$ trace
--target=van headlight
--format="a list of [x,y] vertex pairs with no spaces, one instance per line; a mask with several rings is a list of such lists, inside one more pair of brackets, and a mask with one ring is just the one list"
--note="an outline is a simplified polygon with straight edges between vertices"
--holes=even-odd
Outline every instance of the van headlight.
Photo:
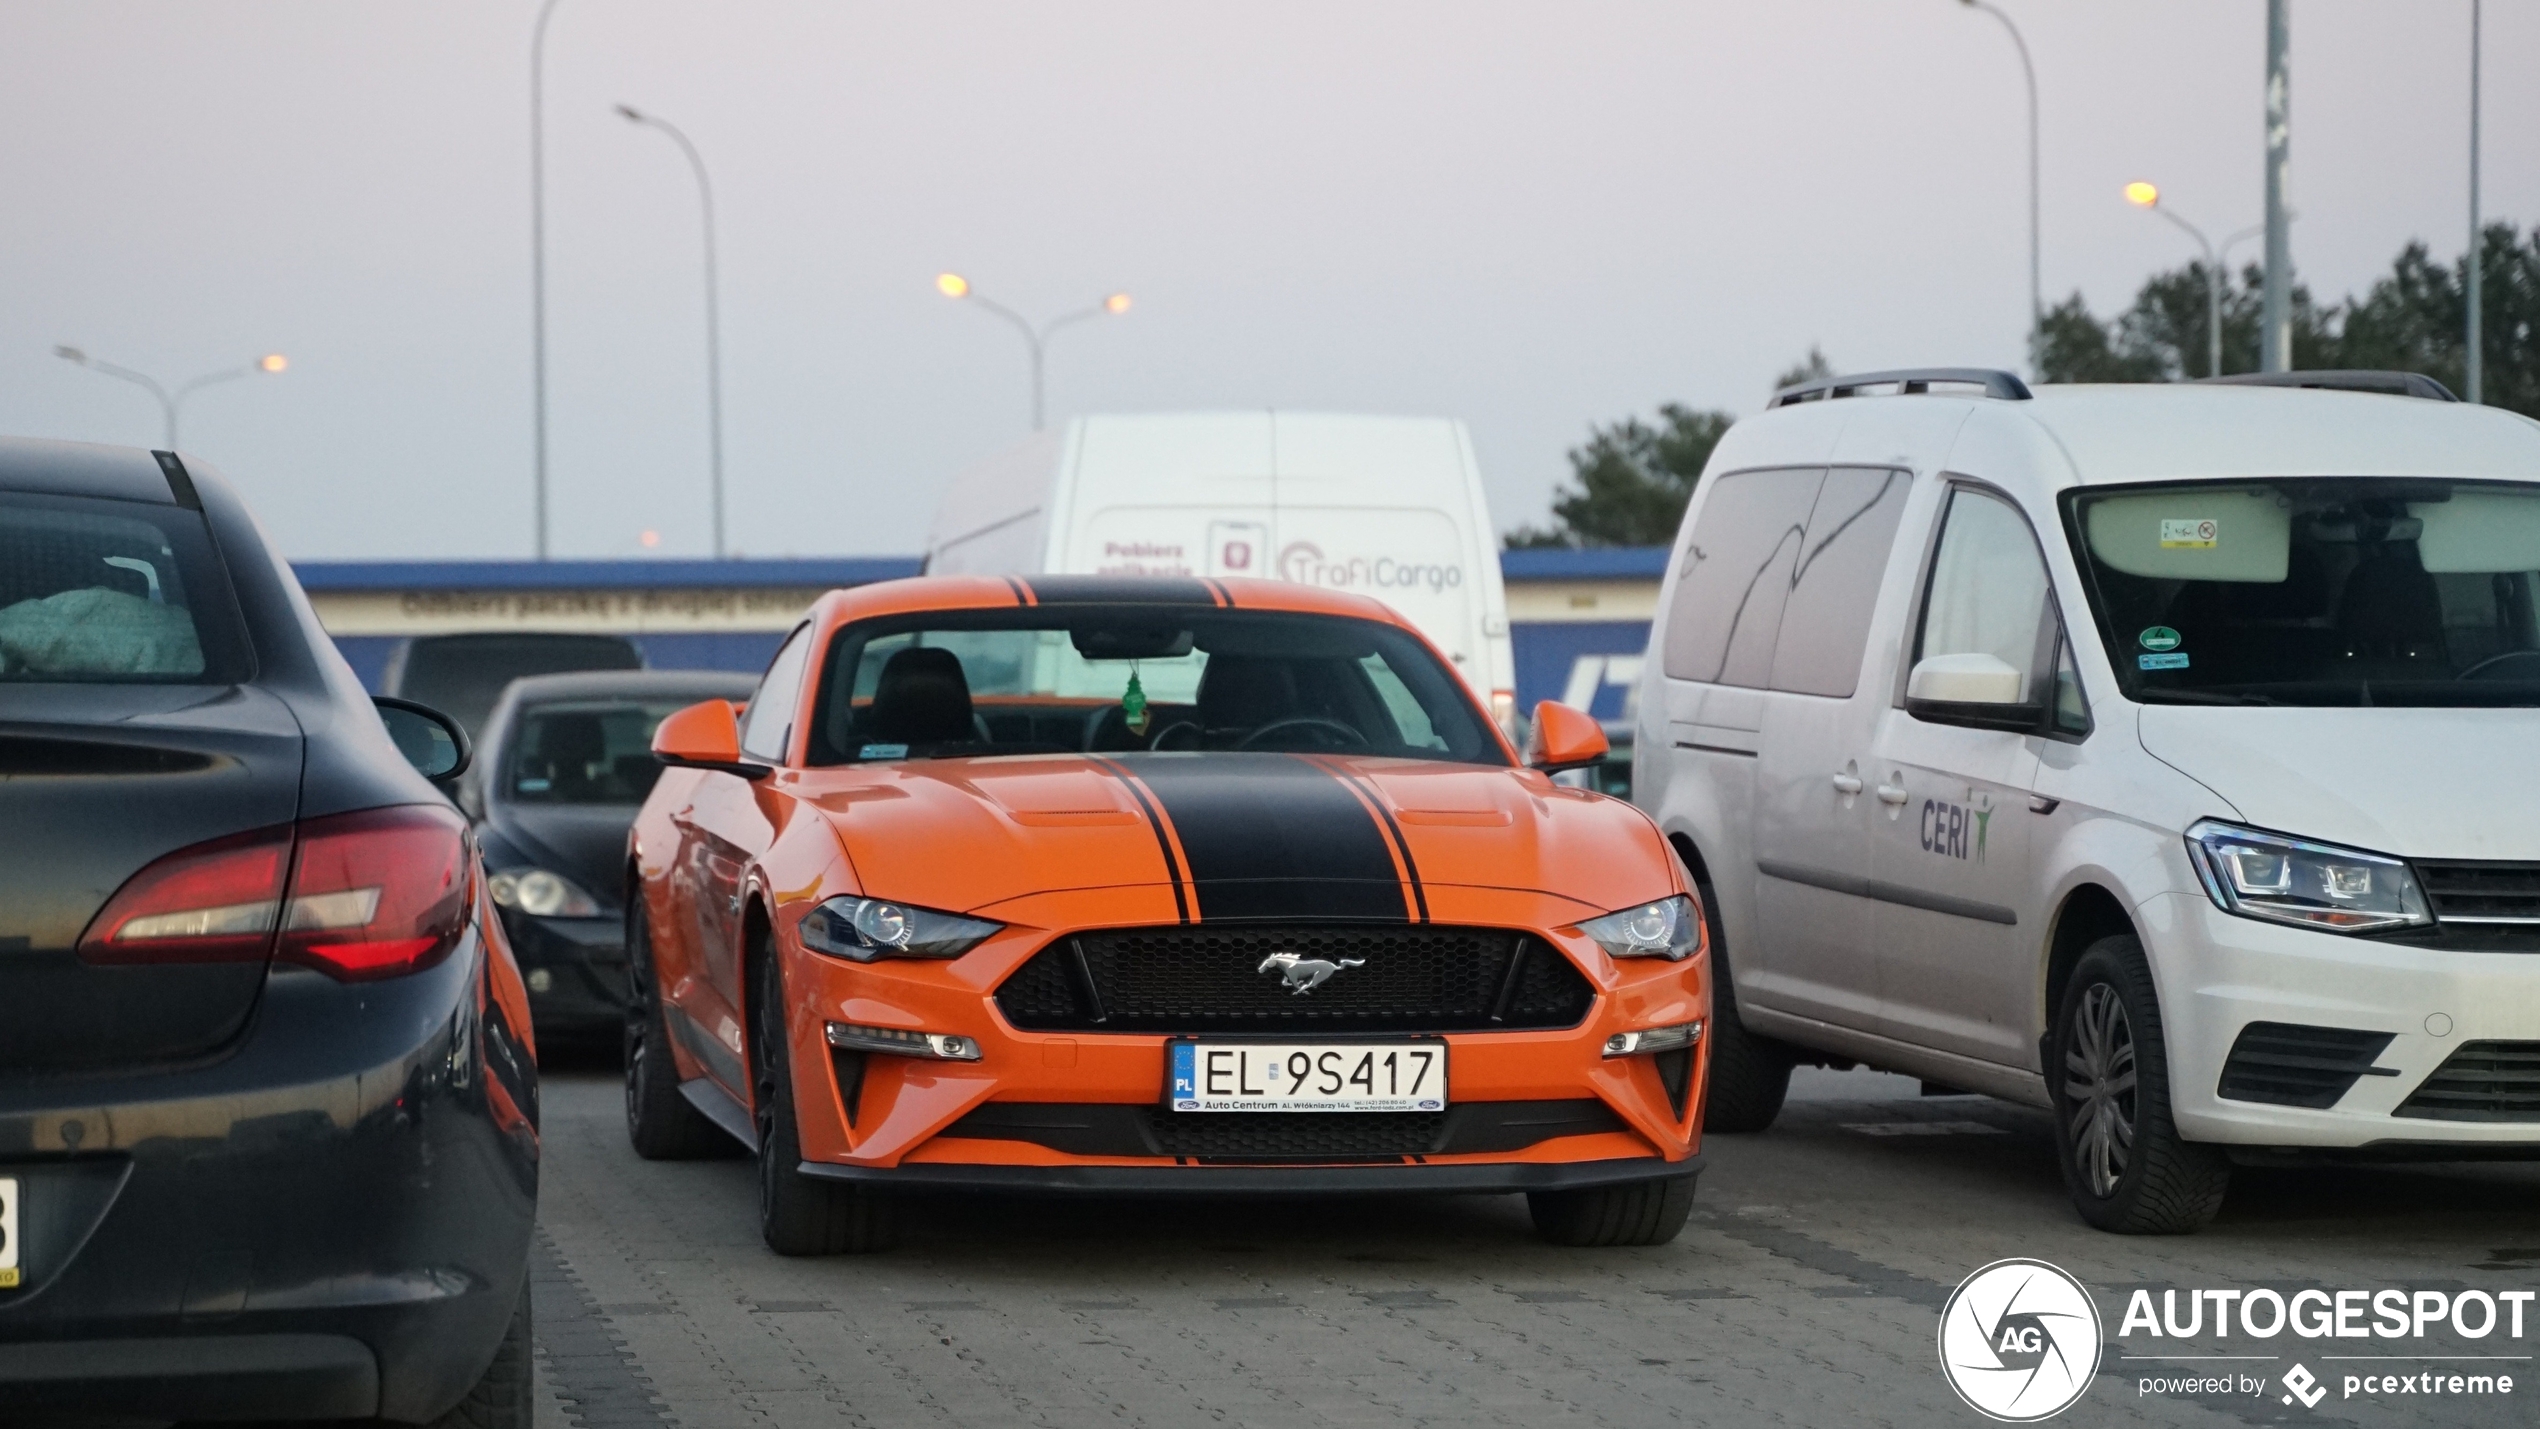
[[1619,958],[1660,957],[1675,961],[1687,958],[1702,947],[1703,927],[1700,910],[1690,897],[1677,895],[1581,922],[1580,929],[1610,956]]
[[956,958],[999,930],[1002,924],[877,899],[843,896],[829,899],[805,914],[799,925],[800,940],[813,951],[864,963],[883,958]]
[[2205,819],[2186,831],[2187,848],[2210,897],[2224,912],[2339,932],[2362,932],[2434,923],[2426,899],[2405,862],[2380,854],[2305,841]]

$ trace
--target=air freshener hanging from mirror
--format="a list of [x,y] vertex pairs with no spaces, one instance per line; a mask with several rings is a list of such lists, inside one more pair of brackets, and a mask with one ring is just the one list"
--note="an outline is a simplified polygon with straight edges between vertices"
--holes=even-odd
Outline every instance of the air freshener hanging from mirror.
[[1148,702],[1140,681],[1137,669],[1133,662],[1131,676],[1120,702],[1127,729],[1135,736],[1143,737],[1147,732],[1151,722]]

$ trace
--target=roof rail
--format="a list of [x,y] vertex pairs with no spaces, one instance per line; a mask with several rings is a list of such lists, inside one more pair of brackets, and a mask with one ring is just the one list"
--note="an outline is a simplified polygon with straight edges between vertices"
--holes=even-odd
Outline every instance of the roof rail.
[[2192,380],[2201,384],[2266,386],[2375,393],[2456,403],[2460,399],[2439,381],[2419,373],[2393,370],[2339,369],[2226,375]]
[[1872,372],[1819,379],[1784,388],[1775,393],[1767,407],[1776,408],[1805,402],[1862,395],[1865,388],[1892,387],[1898,396],[1930,393],[1934,387],[1978,387],[1986,397],[2015,401],[2031,399],[2031,392],[2019,377],[2006,371],[1977,368],[1943,368],[1935,367]]

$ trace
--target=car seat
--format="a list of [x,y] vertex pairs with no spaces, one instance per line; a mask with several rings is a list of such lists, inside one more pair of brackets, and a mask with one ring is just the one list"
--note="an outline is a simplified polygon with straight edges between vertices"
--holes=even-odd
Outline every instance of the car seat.
[[2440,599],[2433,577],[2422,569],[2412,550],[2384,549],[2367,554],[2349,575],[2339,601],[2337,627],[2345,640],[2348,669],[2363,677],[2440,678],[2451,672]]
[[607,761],[607,743],[600,717],[589,714],[557,714],[539,718],[537,744],[521,773],[532,777],[545,776],[550,797],[566,802],[596,802],[603,791],[600,771]]
[[1288,661],[1251,656],[1214,655],[1202,671],[1195,702],[1196,719],[1206,738],[1236,737],[1267,724],[1302,712],[1295,672]]
[[885,663],[865,718],[867,738],[880,742],[919,745],[971,742],[980,738],[965,673],[955,653],[936,647],[913,647],[896,652]]

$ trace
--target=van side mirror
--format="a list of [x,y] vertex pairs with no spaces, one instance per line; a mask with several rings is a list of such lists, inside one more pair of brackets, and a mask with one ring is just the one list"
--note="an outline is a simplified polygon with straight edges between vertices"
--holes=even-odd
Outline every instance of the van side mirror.
[[400,753],[416,771],[435,783],[447,781],[466,771],[473,752],[464,728],[448,715],[423,704],[390,696],[374,696],[374,704],[388,733]]
[[1914,664],[1907,681],[1906,707],[1909,714],[1929,721],[2024,732],[2041,728],[2046,712],[2043,703],[2023,701],[2025,674],[1999,657],[1983,653],[1956,653],[1928,657]]
[[1538,703],[1524,757],[1528,766],[1548,773],[1595,764],[1605,758],[1610,748],[1601,724],[1589,714],[1557,702],[1545,701]]
[[744,759],[740,750],[738,724],[733,703],[724,699],[710,699],[680,710],[665,718],[656,729],[651,746],[654,756],[667,766],[711,769],[753,780],[763,779],[774,771],[769,765]]

